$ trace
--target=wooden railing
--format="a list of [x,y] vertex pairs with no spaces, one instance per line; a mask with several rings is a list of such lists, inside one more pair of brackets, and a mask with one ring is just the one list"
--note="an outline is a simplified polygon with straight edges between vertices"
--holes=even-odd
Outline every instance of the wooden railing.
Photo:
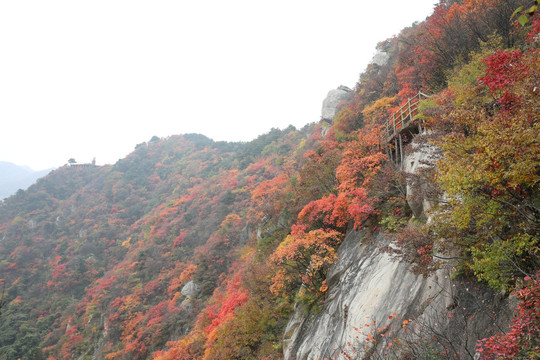
[[429,96],[421,92],[412,98],[397,111],[393,114],[389,120],[386,125],[385,138],[385,142],[388,143],[398,135],[401,129],[407,128],[412,121],[418,116],[418,105],[420,101],[424,99],[429,98]]

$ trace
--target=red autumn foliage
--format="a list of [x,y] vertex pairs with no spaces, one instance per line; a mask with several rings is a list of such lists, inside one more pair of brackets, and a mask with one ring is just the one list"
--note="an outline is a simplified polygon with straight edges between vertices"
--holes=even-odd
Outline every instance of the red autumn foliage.
[[477,350],[481,355],[481,359],[486,360],[509,359],[530,359],[537,358],[540,353],[540,271],[532,278],[528,276],[524,278],[525,283],[523,288],[516,291],[516,296],[521,299],[513,318],[510,329],[507,333],[499,333],[489,338],[485,339],[479,341]]

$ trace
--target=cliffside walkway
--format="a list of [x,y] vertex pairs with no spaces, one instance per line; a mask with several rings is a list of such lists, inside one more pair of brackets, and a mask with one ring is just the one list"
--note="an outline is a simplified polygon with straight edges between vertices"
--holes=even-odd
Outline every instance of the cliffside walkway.
[[[399,163],[403,161],[403,140],[401,135],[403,131],[410,130],[413,126],[418,128],[418,133],[422,132],[421,123],[415,124],[415,121],[419,116],[418,106],[421,100],[429,98],[430,96],[420,92],[409,100],[395,112],[391,116],[386,124],[386,128],[383,137],[383,143],[387,144],[388,154],[393,161],[395,156],[395,162]],[[392,141],[395,148],[392,151]]]
[[393,113],[386,125],[386,129],[385,136],[386,142],[392,141],[399,133],[402,129],[406,129],[418,116],[418,105],[421,100],[431,97],[421,92],[420,91],[417,95],[409,99],[407,103],[403,105],[400,109]]

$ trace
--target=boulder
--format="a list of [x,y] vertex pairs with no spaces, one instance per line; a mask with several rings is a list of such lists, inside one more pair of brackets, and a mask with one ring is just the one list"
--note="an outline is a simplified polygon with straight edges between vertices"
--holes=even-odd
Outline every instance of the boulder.
[[386,52],[382,51],[378,51],[373,57],[370,63],[373,64],[375,64],[381,66],[385,65],[388,61],[390,56]]
[[195,297],[198,295],[199,291],[200,290],[198,285],[194,282],[192,281],[190,281],[184,285],[181,291],[181,293],[183,296],[190,297]]
[[323,102],[321,116],[322,119],[331,122],[339,110],[338,105],[344,101],[349,100],[352,96],[352,90],[345,86],[341,85],[336,89],[329,91],[327,96]]

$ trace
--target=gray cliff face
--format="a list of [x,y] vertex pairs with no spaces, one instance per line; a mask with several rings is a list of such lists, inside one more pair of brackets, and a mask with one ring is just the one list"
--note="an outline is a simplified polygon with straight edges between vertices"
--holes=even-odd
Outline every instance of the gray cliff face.
[[323,311],[313,318],[297,317],[296,321],[291,321],[286,332],[286,340],[285,359],[302,359],[335,358],[342,350],[352,353],[354,348],[363,348],[367,335],[363,334],[375,322],[375,328],[382,328],[393,323],[389,318],[393,313],[406,319],[418,313],[428,300],[441,295],[440,303],[443,308],[451,301],[440,294],[445,279],[437,280],[433,277],[423,278],[408,271],[405,264],[393,260],[389,254],[381,252],[376,245],[387,241],[379,234],[370,243],[363,243],[363,232],[351,231],[347,236],[339,250],[339,261],[328,275],[329,291]]
[[[397,261],[377,247],[389,243],[383,234],[378,234],[371,241],[364,240],[364,232],[350,231],[339,250],[340,259],[328,275],[329,291],[322,311],[315,315],[306,315],[301,306],[297,306],[294,314],[287,327],[284,338],[284,355],[287,360],[346,359],[345,353],[353,359],[401,359],[408,355],[410,359],[424,358],[435,348],[451,350],[457,358],[474,359],[476,342],[504,328],[513,314],[507,300],[472,281],[452,281],[450,275],[452,269],[442,269],[428,277],[412,274],[405,263]],[[370,334],[376,341],[369,339]]]
[[390,57],[389,54],[383,51],[378,51],[373,57],[370,63],[372,64],[376,64],[377,65],[382,66],[387,64]]
[[323,102],[321,114],[321,118],[330,122],[332,122],[335,116],[339,110],[338,105],[342,102],[348,100],[352,97],[352,90],[345,86],[341,86],[336,89],[329,91],[327,96]]
[[438,148],[424,140],[424,135],[418,135],[410,144],[411,152],[405,155],[401,170],[405,172],[408,176],[406,187],[407,201],[415,217],[420,218],[424,217],[426,212],[430,210],[432,206],[429,200],[424,197],[423,190],[426,187],[415,183],[422,175],[422,171],[433,166],[439,156]]
[[[286,360],[342,359],[408,359],[429,358],[434,350],[448,349],[453,358],[474,359],[477,341],[505,329],[511,318],[515,300],[505,298],[470,279],[464,280],[451,280],[455,270],[451,261],[444,265],[435,273],[427,276],[413,274],[406,263],[400,261],[382,248],[392,249],[391,241],[382,233],[370,235],[370,240],[366,240],[366,233],[362,231],[349,231],[339,250],[339,259],[328,273],[327,282],[329,290],[321,311],[317,314],[307,314],[302,305],[297,306],[284,334],[284,356]],[[414,145],[412,153],[406,156],[403,166],[405,171],[416,172],[433,158],[434,149]],[[409,193],[416,216],[422,216],[429,203]],[[413,192],[413,188],[408,186],[408,191]]]

